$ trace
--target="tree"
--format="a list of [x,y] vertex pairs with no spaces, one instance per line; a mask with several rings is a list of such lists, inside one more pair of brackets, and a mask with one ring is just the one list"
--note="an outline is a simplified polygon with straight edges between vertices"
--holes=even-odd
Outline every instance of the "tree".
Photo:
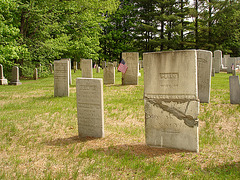
[[100,59],[107,61],[120,60],[121,58],[121,53],[124,52],[131,51],[135,51],[134,44],[133,44],[135,37],[134,33],[136,17],[135,16],[134,5],[132,1],[133,0],[122,0],[120,5],[118,9],[115,13],[111,14],[107,13],[105,16],[106,20],[102,25],[103,30],[103,34],[100,40],[102,49],[100,53],[101,55]]

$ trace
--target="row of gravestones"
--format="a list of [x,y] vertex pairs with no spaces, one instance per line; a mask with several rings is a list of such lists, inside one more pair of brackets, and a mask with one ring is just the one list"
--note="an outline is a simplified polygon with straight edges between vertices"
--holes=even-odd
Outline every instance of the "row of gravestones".
[[[187,50],[183,51],[175,51],[151,53],[143,53],[144,71],[144,93],[145,113],[146,143],[151,146],[178,148],[198,152],[199,150],[198,126],[199,98],[201,102],[209,102],[210,97],[210,93],[212,58],[212,54],[210,51],[198,50]],[[92,60],[82,60],[82,78],[77,78],[76,83],[77,102],[78,124],[78,128],[79,136],[83,136],[104,137],[104,132],[103,96],[103,83],[102,79],[92,78]],[[54,63],[54,96],[60,96],[64,95],[58,90],[69,92],[69,60],[61,60]],[[138,84],[138,53],[123,53],[122,56],[129,68],[122,78],[124,84]],[[112,70],[114,72],[114,67],[110,66]],[[107,67],[103,70],[108,71]]]
[[[15,65],[12,69],[12,78],[9,84],[10,85],[20,85],[22,84],[19,79],[19,68],[16,66]],[[7,78],[6,80],[3,74],[3,67],[0,63],[0,85],[8,85],[8,83]]]
[[214,50],[213,67],[214,68],[216,73],[218,73],[222,71],[223,72],[232,73],[236,73],[232,71],[236,69],[237,68],[239,68],[240,62],[240,57],[230,57],[230,55],[224,55],[222,58],[222,51],[220,50],[216,50],[215,52]]
[[231,74],[234,75],[229,77],[230,96],[230,103],[233,104],[240,104],[240,91],[239,76],[236,76],[236,70],[238,66],[239,68],[240,62],[240,57],[230,57],[230,55],[224,55],[224,57],[222,57],[222,51],[218,50],[214,52],[213,65],[213,69],[215,69],[215,72],[218,73],[221,71],[229,73],[233,73]]
[[[22,84],[19,79],[19,68],[16,66],[15,65],[12,69],[12,78],[9,84],[10,85],[20,85]],[[4,76],[3,71],[3,67],[0,63],[0,85],[8,85],[8,81]],[[35,67],[33,75],[33,79],[36,80],[38,79],[38,69],[36,68]],[[49,64],[50,68],[50,72],[52,73],[52,65],[51,63]],[[41,63],[40,65],[40,70],[41,68]]]

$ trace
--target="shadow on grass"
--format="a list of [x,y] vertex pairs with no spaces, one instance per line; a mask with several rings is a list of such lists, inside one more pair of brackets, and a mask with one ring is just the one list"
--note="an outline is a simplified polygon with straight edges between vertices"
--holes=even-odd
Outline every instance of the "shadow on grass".
[[170,148],[160,148],[147,146],[146,144],[124,144],[122,145],[112,146],[107,148],[101,149],[97,149],[101,151],[104,151],[106,154],[111,153],[116,153],[124,151],[128,151],[129,153],[134,155],[137,156],[153,157],[162,156],[169,154],[184,153],[188,152],[190,151],[174,149]]
[[226,163],[222,165],[216,166],[212,166],[204,168],[204,172],[209,174],[210,175],[214,175],[218,177],[222,177],[222,179],[232,177],[233,179],[237,178],[236,179],[240,178],[240,160],[239,162],[227,163]]
[[55,140],[51,141],[47,141],[46,144],[50,146],[60,146],[74,144],[84,142],[96,140],[101,138],[88,137],[84,137],[74,136],[73,137],[65,138],[59,138]]

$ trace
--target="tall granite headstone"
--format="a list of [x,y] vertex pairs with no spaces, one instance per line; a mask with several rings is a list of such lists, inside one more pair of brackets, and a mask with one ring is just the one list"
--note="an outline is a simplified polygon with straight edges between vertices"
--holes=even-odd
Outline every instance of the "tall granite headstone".
[[137,52],[123,52],[122,54],[122,58],[125,62],[128,68],[125,74],[122,74],[122,85],[138,85],[138,79],[139,69],[138,65],[139,57],[139,53]]
[[54,97],[56,97],[61,96],[59,97],[65,96],[69,96],[69,79],[70,81],[69,74],[69,60],[65,59],[66,60],[61,59],[63,60],[58,60],[54,61]]
[[197,152],[199,151],[198,121],[199,107],[200,104],[198,99],[197,84],[197,50],[185,50],[181,51],[176,51],[149,53],[143,53],[144,65],[144,84],[145,124],[145,133],[147,145],[161,147],[165,147],[181,149]]
[[78,78],[77,77],[76,82],[77,107],[78,127],[79,137],[86,137],[88,136],[93,137],[104,137],[104,123],[103,92],[103,84],[102,79],[90,78]]
[[229,76],[229,80],[230,92],[230,103],[233,104],[240,104],[240,87],[239,80],[239,76]]
[[12,85],[21,85],[22,84],[19,79],[19,68],[16,66],[15,65],[12,69],[12,78],[9,84]]
[[219,73],[220,72],[220,68],[222,61],[222,51],[220,50],[216,50],[215,52],[214,50],[214,55],[212,67],[215,68],[215,73]]
[[82,59],[81,61],[82,75],[83,78],[93,78],[92,63],[92,59]]
[[198,97],[201,103],[209,103],[210,101],[211,80],[212,59],[212,52],[210,51],[201,50],[197,50],[197,62],[198,68],[197,72],[198,82]]
[[109,63],[107,67],[103,70],[103,80],[104,84],[115,84],[115,69],[113,63]]
[[6,80],[3,74],[3,67],[0,63],[0,85],[7,85],[8,84],[7,79]]

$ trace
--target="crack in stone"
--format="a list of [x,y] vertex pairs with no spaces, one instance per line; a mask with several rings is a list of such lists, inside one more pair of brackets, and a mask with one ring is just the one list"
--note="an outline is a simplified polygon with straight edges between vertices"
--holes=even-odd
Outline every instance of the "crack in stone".
[[[187,126],[191,127],[198,126],[198,119],[196,119],[189,115],[186,115],[187,110],[190,103],[190,101],[198,101],[196,100],[183,100],[184,102],[188,102],[187,106],[186,107],[185,113],[184,113],[173,107],[169,107],[169,106],[162,104],[163,100],[157,99],[150,99],[146,97],[145,98],[146,100],[154,106],[158,107],[165,111],[166,111],[174,116],[180,120],[184,120],[184,122]],[[170,102],[169,99],[168,102]]]

